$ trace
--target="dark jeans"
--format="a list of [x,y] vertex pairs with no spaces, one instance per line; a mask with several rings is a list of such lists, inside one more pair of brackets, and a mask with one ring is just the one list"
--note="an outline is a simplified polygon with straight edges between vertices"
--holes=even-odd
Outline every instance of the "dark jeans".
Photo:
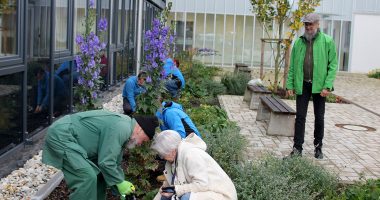
[[295,128],[294,143],[294,147],[298,149],[298,150],[302,150],[302,146],[304,142],[305,128],[305,124],[307,113],[308,106],[311,95],[313,99],[314,113],[315,117],[314,140],[314,146],[321,148],[322,146],[322,142],[324,135],[324,122],[325,106],[325,102],[326,98],[319,95],[321,94],[319,93],[312,94],[312,83],[304,82],[303,85],[303,91],[302,95],[297,95],[296,100],[296,113]]
[[133,112],[130,104],[127,98],[123,98],[123,107],[124,113],[125,115],[129,115],[130,116]]

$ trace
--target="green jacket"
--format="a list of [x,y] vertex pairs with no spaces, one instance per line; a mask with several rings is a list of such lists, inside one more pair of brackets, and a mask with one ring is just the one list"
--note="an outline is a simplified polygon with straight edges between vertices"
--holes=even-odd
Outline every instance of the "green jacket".
[[[337,68],[337,59],[335,43],[331,37],[321,32],[318,32],[313,45],[313,70],[312,89],[312,93],[320,93],[324,89],[333,89],[333,82],[335,79]],[[286,84],[286,88],[289,90],[295,90],[296,95],[301,95],[303,87],[303,67],[306,49],[305,39],[301,35],[295,42],[292,51],[290,60],[290,64],[287,83]]]
[[42,157],[42,162],[60,169],[66,164],[70,165],[73,169],[80,169],[92,166],[95,171],[102,173],[108,186],[111,186],[121,182],[125,179],[121,164],[123,154],[123,150],[131,135],[135,126],[136,121],[125,115],[115,113],[101,110],[95,110],[68,115],[58,120],[49,127],[45,140]]

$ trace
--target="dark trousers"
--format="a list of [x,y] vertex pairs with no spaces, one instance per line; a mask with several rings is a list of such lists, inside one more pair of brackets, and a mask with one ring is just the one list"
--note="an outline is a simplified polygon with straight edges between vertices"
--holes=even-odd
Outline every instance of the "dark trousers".
[[315,118],[314,139],[314,143],[315,147],[322,148],[322,142],[324,135],[324,122],[325,106],[325,102],[326,98],[319,95],[321,94],[319,93],[312,94],[312,83],[307,82],[303,82],[303,91],[302,95],[297,95],[296,100],[296,113],[295,128],[294,143],[294,147],[298,149],[298,150],[302,150],[302,146],[304,142],[305,128],[305,124],[307,113],[308,106],[311,95],[312,96],[313,102],[314,112]]
[[125,115],[129,115],[129,116],[133,113],[132,108],[127,98],[123,98],[123,107],[124,113]]

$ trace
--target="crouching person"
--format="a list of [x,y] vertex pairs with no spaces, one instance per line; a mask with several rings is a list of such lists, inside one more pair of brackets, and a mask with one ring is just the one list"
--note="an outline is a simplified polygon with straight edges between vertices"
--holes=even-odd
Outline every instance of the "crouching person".
[[153,142],[151,147],[159,156],[167,161],[165,167],[164,173],[166,180],[154,200],[168,200],[172,199],[189,200],[198,200],[202,199],[215,200],[237,200],[237,194],[234,184],[228,176],[218,164],[209,154],[205,152],[207,146],[203,140],[193,133],[184,139],[175,131],[171,130],[166,130],[157,135]]

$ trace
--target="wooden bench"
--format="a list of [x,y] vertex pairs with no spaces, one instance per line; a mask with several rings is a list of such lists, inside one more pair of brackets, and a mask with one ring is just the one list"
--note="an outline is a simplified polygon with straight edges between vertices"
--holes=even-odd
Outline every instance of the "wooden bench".
[[242,72],[246,73],[250,75],[251,73],[251,69],[248,68],[248,65],[247,65],[243,63],[235,63],[234,74],[238,74],[236,73]]
[[243,100],[249,103],[249,108],[254,110],[258,109],[259,102],[260,100],[259,98],[262,96],[269,96],[271,95],[271,91],[270,91],[263,86],[255,86],[247,85],[244,95],[244,96]]
[[256,118],[256,121],[268,121],[267,135],[280,136],[293,136],[294,134],[295,116],[296,112],[284,102],[280,99],[275,97],[262,96],[264,97],[260,97],[260,101],[258,110]]

